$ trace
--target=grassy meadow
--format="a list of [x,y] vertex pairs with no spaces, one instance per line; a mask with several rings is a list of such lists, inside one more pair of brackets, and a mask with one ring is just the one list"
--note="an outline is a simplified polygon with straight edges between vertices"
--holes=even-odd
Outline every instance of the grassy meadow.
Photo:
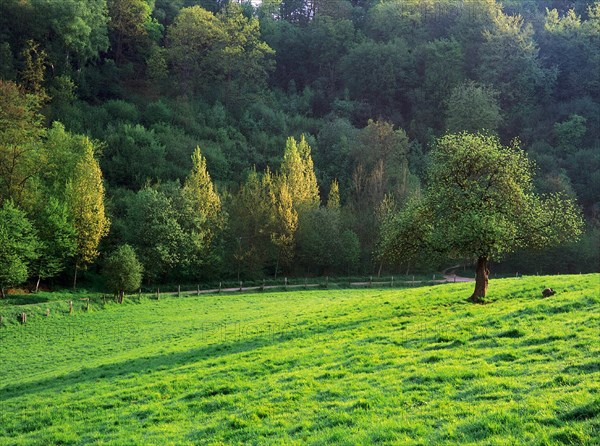
[[[462,283],[401,289],[331,289],[161,298],[137,297],[120,304],[95,302],[87,313],[78,299],[72,316],[63,300],[46,318],[44,303],[15,307],[16,299],[0,304],[5,323],[0,328],[0,445],[96,444],[101,445],[291,444],[512,445],[600,445],[600,274],[492,280],[487,305],[467,304],[473,284]],[[29,313],[27,324],[19,325],[15,315],[20,309]],[[541,290],[549,285],[559,294],[542,300]]]

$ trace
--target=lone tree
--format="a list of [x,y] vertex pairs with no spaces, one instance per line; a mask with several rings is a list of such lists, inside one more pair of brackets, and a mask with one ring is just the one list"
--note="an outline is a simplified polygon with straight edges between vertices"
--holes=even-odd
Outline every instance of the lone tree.
[[441,138],[432,152],[428,175],[428,184],[422,197],[414,199],[382,228],[383,252],[391,260],[406,260],[429,254],[447,255],[457,258],[472,258],[477,261],[475,290],[470,298],[471,302],[481,302],[487,293],[489,272],[488,262],[519,249],[538,249],[578,238],[582,231],[583,221],[576,204],[561,193],[541,196],[535,193],[532,182],[534,164],[519,147],[517,141],[508,147],[502,146],[496,137],[479,134],[460,133],[447,135]]
[[104,265],[103,272],[107,284],[110,288],[118,297],[119,303],[123,303],[124,294],[138,289],[141,285],[143,268],[131,246],[125,244],[116,249],[106,260]]

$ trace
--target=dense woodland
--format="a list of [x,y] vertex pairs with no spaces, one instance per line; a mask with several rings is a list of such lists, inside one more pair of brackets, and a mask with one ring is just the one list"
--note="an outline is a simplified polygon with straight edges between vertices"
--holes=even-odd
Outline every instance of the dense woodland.
[[540,194],[562,193],[578,202],[587,223],[581,240],[538,252],[514,252],[496,268],[527,273],[598,271],[599,266],[600,202],[600,2],[581,0],[520,1],[466,0],[265,0],[260,3],[215,0],[0,0],[0,285],[71,283],[82,269],[94,273],[110,267],[111,253],[128,252],[140,259],[145,283],[192,282],[221,278],[252,279],[282,275],[375,274],[381,272],[432,271],[471,258],[388,258],[381,248],[381,226],[425,190],[430,151],[444,135],[466,131],[496,136],[503,145],[518,144],[535,163],[535,187]]

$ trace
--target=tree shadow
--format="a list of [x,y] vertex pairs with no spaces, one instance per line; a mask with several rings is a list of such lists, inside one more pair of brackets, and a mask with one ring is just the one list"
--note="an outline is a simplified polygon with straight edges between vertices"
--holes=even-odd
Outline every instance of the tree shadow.
[[4,299],[0,299],[0,308],[7,306],[16,306],[23,305],[38,304],[45,303],[50,301],[47,297],[43,297],[34,295],[23,295],[13,296],[9,295]]
[[329,335],[338,330],[349,330],[371,321],[370,318],[336,323],[332,323],[310,327],[292,327],[276,332],[263,332],[259,335],[244,339],[240,339],[235,336],[230,336],[232,340],[180,352],[174,352],[148,357],[137,358],[90,368],[85,368],[62,375],[15,384],[0,387],[0,402],[46,391],[59,392],[66,387],[78,384],[91,383],[98,381],[116,378],[134,374],[146,374],[155,371],[162,371],[175,368],[203,360],[247,352],[278,343],[301,338],[316,337],[319,342],[319,335]]

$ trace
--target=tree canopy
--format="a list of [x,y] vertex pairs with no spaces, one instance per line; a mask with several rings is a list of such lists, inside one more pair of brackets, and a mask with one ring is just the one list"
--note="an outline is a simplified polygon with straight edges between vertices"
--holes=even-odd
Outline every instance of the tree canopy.
[[447,135],[439,139],[431,155],[431,161],[428,171],[428,184],[421,199],[411,202],[410,206],[384,227],[385,252],[392,257],[415,257],[423,252],[445,254],[457,259],[470,258],[477,260],[477,282],[471,300],[478,302],[485,298],[488,282],[488,262],[523,248],[541,248],[579,238],[584,223],[577,205],[570,199],[559,193],[541,196],[533,190],[533,164],[515,142],[510,146],[502,146],[496,137],[480,134],[459,133]]
[[[142,262],[145,282],[196,282],[229,278],[258,279],[276,275],[426,273],[447,267],[451,256],[477,260],[469,233],[497,234],[486,255],[495,260],[494,270],[529,272],[585,272],[599,269],[600,181],[600,1],[396,0],[265,0],[258,2],[217,0],[0,0],[0,206],[10,202],[37,236],[35,257],[27,261],[27,276],[19,276],[30,288],[72,282],[74,271],[87,270],[82,278],[93,283],[107,254],[128,243]],[[439,168],[440,144],[490,147],[490,153],[477,155],[482,164],[500,147],[516,161],[506,173],[522,191],[521,206],[492,209],[473,204],[442,225],[453,234],[444,236],[444,252],[409,261],[407,255],[381,256],[394,219],[410,228],[394,242],[406,252],[420,252],[422,239],[434,246],[432,222],[451,210],[428,204],[433,194],[432,161]],[[513,240],[512,232],[541,234],[518,214],[539,212],[536,221],[551,215],[551,204],[562,211],[563,196],[582,209],[584,224],[580,239],[551,247],[558,234],[540,235],[536,243]],[[449,184],[440,183],[437,194],[458,194]],[[461,164],[448,154],[445,164]],[[524,158],[511,142],[518,139]],[[574,220],[566,219],[577,236]],[[504,154],[488,161],[504,161]],[[532,247],[544,245],[540,255]]]

